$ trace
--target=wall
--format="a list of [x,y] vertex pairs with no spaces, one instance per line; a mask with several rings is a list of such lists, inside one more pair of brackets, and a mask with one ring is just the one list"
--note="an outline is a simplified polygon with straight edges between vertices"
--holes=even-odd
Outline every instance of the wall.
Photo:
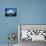
[[[17,28],[17,24],[46,24],[46,0],[0,0],[0,44],[3,43],[8,43],[8,41],[7,37],[10,31],[11,32],[12,31],[13,32],[17,32],[18,31]],[[8,8],[6,7],[11,8],[15,8],[13,7],[17,8],[17,16],[15,17],[5,17],[5,10],[4,12],[5,8]],[[17,42],[17,41],[16,40],[16,42]]]

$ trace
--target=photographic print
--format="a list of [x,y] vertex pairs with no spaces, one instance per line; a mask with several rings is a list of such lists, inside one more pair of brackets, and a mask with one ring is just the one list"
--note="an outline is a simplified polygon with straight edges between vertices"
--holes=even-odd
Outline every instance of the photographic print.
[[5,16],[17,16],[17,8],[5,8]]

